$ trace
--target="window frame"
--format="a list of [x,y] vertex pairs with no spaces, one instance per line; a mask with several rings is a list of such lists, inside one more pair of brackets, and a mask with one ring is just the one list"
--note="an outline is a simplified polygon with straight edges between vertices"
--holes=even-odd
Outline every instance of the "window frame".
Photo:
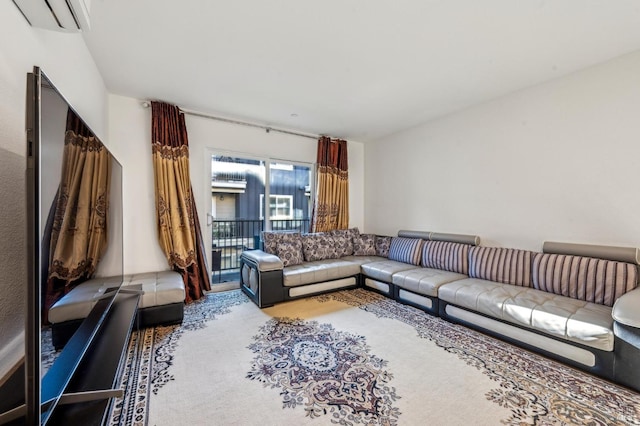
[[[281,194],[270,194],[269,213],[270,211],[269,221],[276,220],[293,220],[294,216],[293,195]],[[288,202],[288,208],[289,214],[285,215],[271,215],[271,210],[272,206],[271,201],[275,199],[276,200],[275,204],[276,214],[278,210],[278,199],[286,199]],[[260,219],[265,221],[264,212],[265,204],[264,200],[265,194],[260,194]]]

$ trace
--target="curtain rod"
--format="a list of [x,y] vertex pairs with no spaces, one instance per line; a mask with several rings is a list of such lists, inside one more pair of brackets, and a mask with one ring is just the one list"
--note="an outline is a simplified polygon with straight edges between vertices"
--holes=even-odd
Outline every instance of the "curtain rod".
[[[184,109],[179,107],[180,111],[186,114],[233,124],[262,129],[268,133],[275,132],[313,139],[317,139],[322,135],[317,135],[292,131],[254,123],[233,119],[217,116],[210,114],[192,110]],[[142,106],[148,109],[151,105],[150,101],[143,101]]]

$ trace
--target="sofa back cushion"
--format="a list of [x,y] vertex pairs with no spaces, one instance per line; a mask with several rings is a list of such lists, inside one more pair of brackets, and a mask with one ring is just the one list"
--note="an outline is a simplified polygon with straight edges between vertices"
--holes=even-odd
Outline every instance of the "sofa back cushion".
[[263,250],[264,252],[278,256],[277,250],[277,246],[280,241],[287,243],[300,238],[300,231],[262,231]]
[[638,283],[638,271],[636,265],[628,263],[579,256],[545,253],[539,253],[534,257],[533,266],[533,286],[537,289],[577,299],[612,307],[616,299],[625,293],[637,287]]
[[506,248],[488,247],[482,247],[474,246],[469,249],[469,277],[476,278],[525,287],[532,287],[531,274],[533,252],[524,250]]
[[425,241],[422,248],[422,267],[438,269],[467,275],[469,271],[469,250],[472,245],[443,241]]
[[337,253],[338,257],[347,256],[353,255],[354,252],[353,239],[355,236],[359,235],[359,231],[357,227],[353,228],[340,230],[333,230],[330,234],[333,238]]
[[376,256],[388,258],[392,237],[388,236],[376,236],[375,242],[375,246]]
[[282,260],[284,267],[300,264],[304,262],[302,246],[302,239],[300,238],[300,234],[297,234],[298,238],[296,239],[294,238],[279,242],[277,246],[277,251],[276,255]]
[[376,254],[376,250],[375,246],[376,236],[373,234],[359,234],[353,237],[354,251],[354,256],[373,256]]
[[336,250],[336,246],[334,242],[334,238],[329,234],[321,233],[302,234],[302,247],[304,255],[304,259],[307,261],[313,261],[329,259],[333,259],[339,257]]
[[388,259],[415,265],[420,265],[421,257],[421,248],[423,243],[422,239],[415,238],[393,237],[390,246]]

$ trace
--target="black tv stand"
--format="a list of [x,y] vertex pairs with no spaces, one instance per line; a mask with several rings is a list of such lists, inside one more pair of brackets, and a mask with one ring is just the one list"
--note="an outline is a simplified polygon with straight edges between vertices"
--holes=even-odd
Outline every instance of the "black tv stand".
[[[72,403],[66,403],[65,396],[53,411],[47,424],[58,425],[74,424],[91,425],[100,425],[107,422],[113,396],[118,396],[114,391],[118,385],[121,375],[131,331],[134,326],[139,297],[139,293],[126,293],[121,291],[116,296],[104,322],[97,335],[74,372],[69,383],[65,388],[64,395],[74,395],[74,397],[67,397]],[[83,394],[90,397],[94,395],[97,399],[81,402],[72,402],[82,398]],[[86,395],[86,392],[101,392],[101,394]],[[43,380],[43,395],[45,385]]]
[[[132,285],[125,290],[112,289],[112,296],[99,300],[94,308],[70,340],[42,380],[41,384],[42,402],[40,424],[55,425],[100,425],[108,423],[110,410],[114,397],[122,395],[122,391],[117,388],[120,380],[132,329],[136,326],[135,321],[141,291]],[[28,407],[22,405],[22,415],[8,424],[15,425],[37,423],[27,417]]]

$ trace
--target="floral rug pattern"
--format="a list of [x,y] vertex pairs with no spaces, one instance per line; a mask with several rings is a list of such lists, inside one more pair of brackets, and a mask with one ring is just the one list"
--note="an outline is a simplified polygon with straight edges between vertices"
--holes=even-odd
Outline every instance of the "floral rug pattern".
[[574,425],[578,424],[601,425],[640,425],[640,394],[565,365],[459,325],[448,322],[364,289],[357,289],[316,296],[317,301],[336,300],[367,311],[379,317],[395,319],[414,327],[419,337],[429,340],[446,351],[454,354],[489,377],[500,386],[486,394],[487,399],[511,410],[512,416],[502,421],[505,425]]
[[[230,292],[212,293],[199,300],[185,306],[184,317],[182,325],[161,326],[148,328],[132,332],[129,344],[126,361],[124,365],[120,388],[125,389],[124,398],[115,398],[111,410],[109,426],[128,425],[147,425],[150,393],[156,394],[165,384],[176,379],[169,370],[173,364],[174,353],[180,338],[186,332],[207,327],[207,323],[231,311],[231,307],[251,302],[241,291],[228,291]],[[47,334],[43,334],[43,349],[45,342],[48,346],[43,364],[50,365],[59,353],[53,350],[51,343],[50,329]]]
[[[640,425],[640,394],[462,326],[451,323],[367,290],[356,289],[311,297],[320,303],[335,300],[368,312],[375,316],[397,320],[413,327],[418,337],[429,340],[444,350],[457,356],[496,382],[496,387],[484,395],[487,399],[510,410],[511,416],[501,422],[508,425],[572,425],[579,424],[602,425]],[[182,326],[155,327],[133,332],[121,384],[125,392],[125,400],[114,400],[110,425],[147,425],[150,394],[159,392],[166,383],[177,379],[170,373],[175,350],[182,335],[188,331],[207,327],[207,323],[231,311],[231,307],[251,302],[238,290],[221,293],[214,293],[185,307],[185,316]],[[270,344],[267,338],[275,329],[279,335],[300,327],[308,329],[309,340],[290,347],[288,371],[293,372],[293,361],[322,378],[322,370],[345,359],[328,350],[326,344],[347,340],[352,343],[353,356],[373,361],[367,377],[378,375],[380,386],[358,384],[357,391],[374,390],[370,401],[359,401],[364,412],[379,403],[378,412],[392,424],[397,423],[399,412],[390,405],[398,397],[388,383],[393,376],[384,370],[386,362],[371,355],[364,337],[342,334],[330,325],[281,318],[264,326],[257,337],[266,336],[249,347],[257,349],[259,344],[267,351],[277,352],[274,344]],[[326,409],[339,424],[357,423],[360,417],[349,417],[350,408],[346,405],[332,413],[330,404],[320,391],[320,403],[312,406],[310,417]],[[275,372],[277,364],[262,360],[254,364],[261,371],[248,374],[270,386],[278,386]],[[295,387],[305,383],[306,378],[294,376],[289,382],[292,388],[283,394],[285,407],[308,404],[297,396]],[[50,344],[50,330],[43,330],[43,369],[47,368],[58,355]],[[319,341],[312,340],[323,333]]]
[[335,330],[330,324],[319,324],[315,321],[285,318],[273,318],[261,327],[259,335],[254,336],[254,343],[248,346],[256,355],[247,378],[261,382],[265,387],[280,388],[283,399],[283,408],[294,408],[299,405],[305,405],[306,415],[312,418],[330,414],[332,423],[347,425],[366,424],[396,425],[399,413],[391,404],[398,398],[394,388],[387,385],[393,376],[383,368],[387,365],[386,361],[370,353],[365,337]]

